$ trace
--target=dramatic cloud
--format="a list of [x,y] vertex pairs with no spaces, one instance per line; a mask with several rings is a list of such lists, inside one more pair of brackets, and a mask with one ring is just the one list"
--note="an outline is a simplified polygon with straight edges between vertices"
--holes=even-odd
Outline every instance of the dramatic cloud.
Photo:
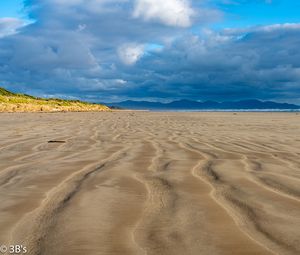
[[40,95],[75,97],[97,101],[116,101],[130,98],[135,99],[170,100],[178,98],[228,100],[248,98],[270,99],[300,103],[299,97],[300,67],[300,24],[294,23],[245,28],[212,30],[207,28],[208,23],[220,17],[220,12],[207,4],[211,1],[191,1],[169,0],[163,1],[147,0],[27,0],[26,5],[29,15],[35,22],[26,26],[20,21],[0,20],[0,83],[10,89]]
[[191,20],[194,13],[193,9],[190,6],[189,2],[186,0],[167,0],[163,1],[159,0],[136,0],[136,4],[134,12],[134,17],[140,17],[146,20],[157,20],[167,25],[183,27],[187,27],[191,25],[192,21]]

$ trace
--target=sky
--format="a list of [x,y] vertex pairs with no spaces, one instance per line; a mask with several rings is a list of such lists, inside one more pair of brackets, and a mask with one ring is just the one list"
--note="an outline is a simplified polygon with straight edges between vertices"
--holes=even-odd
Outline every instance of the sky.
[[234,101],[246,99],[257,99],[300,104],[300,1],[294,0],[110,0],[0,0],[0,86],[18,92],[48,97],[59,97],[97,102],[114,102],[126,100],[170,101],[181,99],[199,100]]

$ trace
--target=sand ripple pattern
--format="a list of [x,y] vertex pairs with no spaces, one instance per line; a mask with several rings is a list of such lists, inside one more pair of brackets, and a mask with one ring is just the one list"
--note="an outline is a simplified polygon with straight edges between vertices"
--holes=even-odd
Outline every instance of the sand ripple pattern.
[[26,246],[30,255],[165,255],[272,254],[295,255],[300,253],[300,116],[294,113],[162,113],[132,112],[112,112],[104,113],[0,114],[0,244],[21,244]]

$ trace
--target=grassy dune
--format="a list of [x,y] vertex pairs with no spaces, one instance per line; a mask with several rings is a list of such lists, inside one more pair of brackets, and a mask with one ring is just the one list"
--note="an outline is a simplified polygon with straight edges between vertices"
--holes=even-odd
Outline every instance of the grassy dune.
[[9,91],[3,88],[0,88],[0,112],[51,112],[68,111],[66,112],[74,111],[78,112],[101,111],[108,111],[111,109],[105,105],[97,104],[93,104],[76,100],[49,99],[39,98],[24,94],[16,94]]

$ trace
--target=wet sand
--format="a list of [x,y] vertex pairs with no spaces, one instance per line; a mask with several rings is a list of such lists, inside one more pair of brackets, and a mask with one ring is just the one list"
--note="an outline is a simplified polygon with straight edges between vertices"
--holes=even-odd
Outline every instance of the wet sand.
[[177,113],[124,112],[106,113],[0,114],[0,244],[10,245],[17,244],[23,245],[30,255],[117,255],[137,254],[158,255],[241,254],[245,255],[274,254],[300,254],[300,115],[292,113]]

